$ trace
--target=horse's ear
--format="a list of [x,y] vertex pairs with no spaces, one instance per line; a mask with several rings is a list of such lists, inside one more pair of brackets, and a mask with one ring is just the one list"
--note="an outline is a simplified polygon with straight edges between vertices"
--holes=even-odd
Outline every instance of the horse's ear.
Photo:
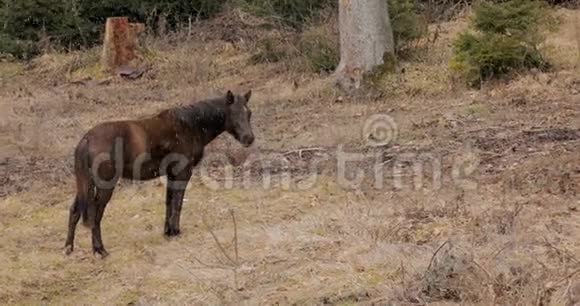
[[246,101],[246,103],[248,103],[252,95],[252,91],[250,89],[244,96],[244,97]]
[[229,90],[228,91],[226,95],[226,101],[228,105],[230,105],[234,103],[235,102],[235,98],[233,93]]

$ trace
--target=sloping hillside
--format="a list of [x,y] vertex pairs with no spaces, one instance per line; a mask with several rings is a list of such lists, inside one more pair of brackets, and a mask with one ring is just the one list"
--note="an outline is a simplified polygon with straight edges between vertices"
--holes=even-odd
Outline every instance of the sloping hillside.
[[[439,36],[421,55],[402,63],[402,73],[383,79],[375,89],[355,96],[343,96],[328,77],[302,72],[287,63],[252,64],[252,42],[266,30],[243,18],[236,14],[210,23],[188,40],[148,41],[147,59],[154,68],[139,80],[131,81],[103,76],[96,67],[99,49],[65,55],[48,53],[29,66],[0,62],[0,289],[0,303],[19,304],[265,304],[425,304],[563,305],[579,270],[580,250],[580,71],[578,37],[574,23],[579,11],[559,10],[564,19],[560,31],[547,42],[555,69],[546,73],[535,72],[473,90],[454,82],[448,67],[451,41],[465,25],[464,18],[432,26]],[[225,135],[212,144],[187,193],[182,218],[182,236],[170,241],[163,238],[164,180],[136,184],[125,181],[116,191],[103,220],[103,240],[111,255],[103,261],[91,256],[89,231],[79,226],[76,251],[69,257],[62,255],[69,210],[75,188],[71,172],[73,147],[85,131],[98,122],[142,116],[230,90],[240,92],[250,88],[255,92],[252,104],[256,145],[246,150]],[[369,147],[364,127],[375,114],[385,114],[394,119],[392,139],[387,146]],[[229,180],[223,162],[231,162],[234,175]],[[347,152],[357,160],[341,166]],[[344,183],[362,177],[356,189]],[[235,213],[237,240],[229,210]]]

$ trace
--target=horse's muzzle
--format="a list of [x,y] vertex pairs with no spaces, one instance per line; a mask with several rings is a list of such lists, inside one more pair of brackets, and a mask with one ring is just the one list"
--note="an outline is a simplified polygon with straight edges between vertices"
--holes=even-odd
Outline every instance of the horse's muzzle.
[[241,141],[240,142],[246,147],[247,147],[251,146],[254,142],[255,139],[253,135],[245,135],[241,137]]

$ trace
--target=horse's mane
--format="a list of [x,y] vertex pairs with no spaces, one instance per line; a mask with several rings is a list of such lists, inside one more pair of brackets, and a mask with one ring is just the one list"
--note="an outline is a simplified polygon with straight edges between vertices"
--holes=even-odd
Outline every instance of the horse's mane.
[[207,128],[215,127],[214,128],[223,126],[225,119],[225,100],[222,96],[218,98],[215,98],[204,100],[186,105],[177,107],[170,110],[176,119],[191,129],[195,129],[200,127]]

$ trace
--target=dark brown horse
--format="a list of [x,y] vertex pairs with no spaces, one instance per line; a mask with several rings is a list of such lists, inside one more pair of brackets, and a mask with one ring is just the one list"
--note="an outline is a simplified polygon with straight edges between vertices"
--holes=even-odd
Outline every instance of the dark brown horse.
[[64,252],[69,255],[73,250],[76,226],[82,214],[84,224],[92,230],[92,243],[93,253],[104,257],[108,255],[101,238],[101,222],[106,205],[110,200],[116,184],[121,178],[131,180],[149,180],[163,176],[167,176],[166,209],[164,233],[168,237],[180,235],[180,217],[185,189],[192,175],[192,170],[202,159],[205,146],[222,133],[227,131],[242,144],[247,147],[255,141],[250,122],[251,112],[248,107],[251,91],[242,96],[235,95],[229,90],[225,96],[163,111],[152,117],[140,120],[107,122],[98,125],[86,133],[77,146],[75,152],[75,171],[77,190],[76,198],[70,209],[68,232]]

